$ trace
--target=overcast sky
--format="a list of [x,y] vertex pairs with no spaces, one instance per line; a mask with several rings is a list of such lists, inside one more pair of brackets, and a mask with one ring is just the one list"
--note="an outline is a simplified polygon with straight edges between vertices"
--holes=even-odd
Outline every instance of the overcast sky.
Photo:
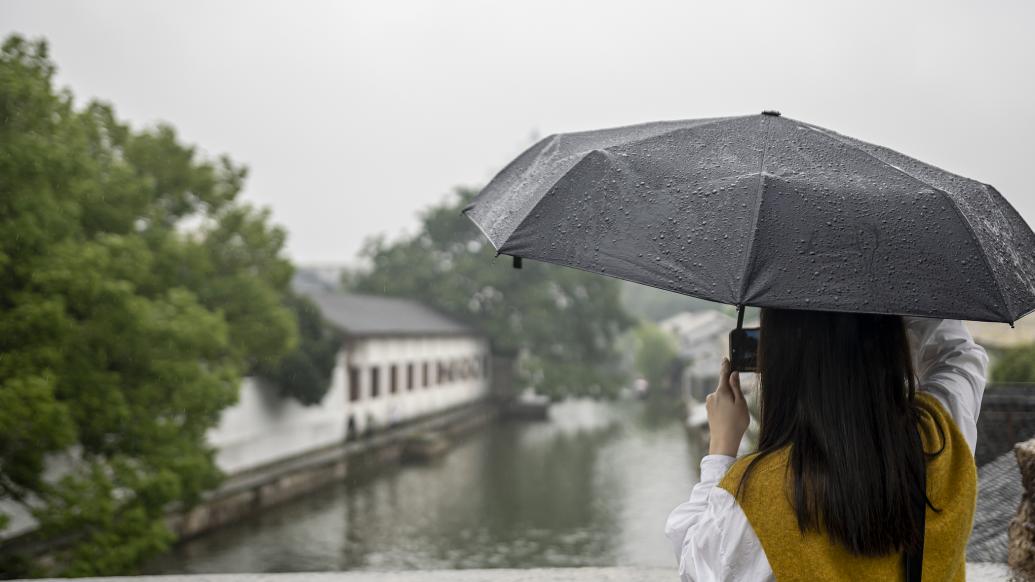
[[482,1],[256,2],[101,0],[82,1],[0,0],[0,30],[47,37],[60,70],[58,80],[80,96],[112,101],[121,117],[140,127],[164,120],[212,155],[226,153],[252,170],[245,194],[249,201],[272,207],[274,219],[289,230],[288,254],[300,263],[349,263],[366,237],[382,232],[392,236],[415,229],[417,210],[439,200],[456,185],[481,186],[538,135],[648,121],[757,113],[764,108],[890,147],[946,169],[995,185],[1029,222],[1035,224],[1035,194],[1030,176],[1035,154],[1035,1],[942,2],[840,2]]

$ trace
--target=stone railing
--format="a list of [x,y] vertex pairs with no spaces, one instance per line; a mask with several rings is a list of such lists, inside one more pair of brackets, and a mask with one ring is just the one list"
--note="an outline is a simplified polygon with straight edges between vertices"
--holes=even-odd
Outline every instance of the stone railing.
[[1010,523],[1009,530],[1008,563],[1027,580],[1035,580],[1035,438],[1016,445],[1014,450],[1020,471],[1023,490],[1021,502],[1016,515]]
[[[678,579],[675,566],[671,568],[558,568],[536,569],[447,570],[431,571],[315,573],[273,574],[223,574],[180,576],[152,576],[80,579],[97,582],[363,582],[672,582]],[[986,582],[1010,580],[1009,572],[1004,564],[967,564],[967,580],[971,582]]]
[[979,467],[1012,450],[1015,443],[1025,441],[1035,436],[1035,383],[992,383],[987,386],[983,396],[977,425],[978,437],[975,458]]

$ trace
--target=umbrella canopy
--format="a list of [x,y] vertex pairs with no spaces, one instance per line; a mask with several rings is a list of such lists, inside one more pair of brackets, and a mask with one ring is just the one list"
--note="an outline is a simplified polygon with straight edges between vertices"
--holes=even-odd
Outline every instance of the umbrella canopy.
[[1035,308],[1035,233],[994,187],[944,171],[896,152],[770,112],[759,115],[653,123],[548,136],[529,148],[500,172],[464,210],[500,253],[578,268],[726,304],[765,307],[897,314],[1012,323]]

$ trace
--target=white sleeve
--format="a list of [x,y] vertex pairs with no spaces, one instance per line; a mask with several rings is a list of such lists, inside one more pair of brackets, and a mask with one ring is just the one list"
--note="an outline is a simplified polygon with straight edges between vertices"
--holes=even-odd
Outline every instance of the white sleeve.
[[930,393],[940,401],[953,418],[973,452],[976,446],[977,436],[976,424],[987,379],[989,359],[985,349],[976,343],[961,320],[912,317],[904,317],[918,377],[920,390]]
[[745,515],[731,494],[716,485],[736,459],[725,455],[706,455],[701,461],[701,480],[693,488],[689,500],[676,507],[668,517],[665,532],[672,544],[679,564],[680,579],[684,582],[707,582],[731,580],[772,580],[772,570],[758,540]]

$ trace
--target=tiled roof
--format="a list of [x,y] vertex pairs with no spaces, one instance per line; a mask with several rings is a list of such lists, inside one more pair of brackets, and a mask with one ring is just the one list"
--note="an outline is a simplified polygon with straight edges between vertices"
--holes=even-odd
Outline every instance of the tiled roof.
[[318,306],[324,319],[350,336],[402,336],[425,335],[480,335],[478,331],[431,308],[413,300],[330,291],[308,290],[302,292]]
[[346,334],[352,336],[477,335],[481,335],[479,331],[415,300],[343,292],[323,274],[312,268],[298,268],[292,281],[294,291],[312,300],[320,310],[323,318]]

